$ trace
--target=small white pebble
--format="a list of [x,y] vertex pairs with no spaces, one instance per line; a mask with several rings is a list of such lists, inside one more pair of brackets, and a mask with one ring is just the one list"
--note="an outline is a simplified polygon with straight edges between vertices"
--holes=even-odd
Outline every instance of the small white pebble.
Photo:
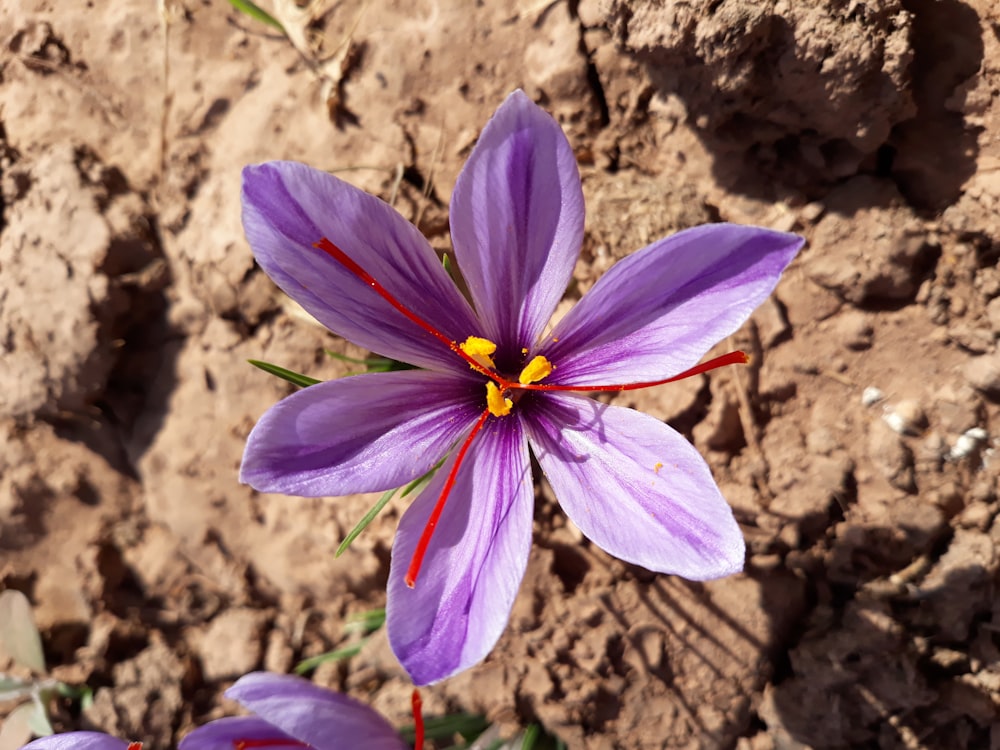
[[978,427],[969,429],[965,432],[956,440],[955,444],[951,449],[948,456],[951,460],[958,460],[967,457],[977,449],[988,438],[988,434],[985,429]]
[[988,439],[988,433],[983,427],[974,427],[967,430],[964,434],[970,438],[979,441],[984,441]]
[[883,419],[890,428],[895,432],[899,434],[904,434],[908,432],[906,420],[901,415],[896,412],[888,409],[883,415]]
[[883,406],[883,419],[893,431],[901,435],[916,436],[921,435],[928,425],[927,417],[918,403],[913,400],[904,400],[893,406],[887,405]]
[[861,398],[862,406],[869,407],[885,399],[884,393],[878,388],[873,386],[868,386],[863,391]]

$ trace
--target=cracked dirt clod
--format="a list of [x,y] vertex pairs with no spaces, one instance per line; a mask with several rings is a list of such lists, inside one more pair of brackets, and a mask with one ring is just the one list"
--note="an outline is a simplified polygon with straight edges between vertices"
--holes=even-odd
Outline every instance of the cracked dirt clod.
[[0,238],[0,263],[7,283],[0,301],[0,335],[6,351],[0,361],[0,414],[22,418],[40,412],[83,412],[91,399],[102,391],[115,357],[105,326],[110,301],[107,278],[99,270],[110,244],[111,233],[96,204],[96,198],[81,176],[73,147],[65,143],[39,158],[35,163],[18,165],[30,175],[31,187],[21,199],[7,209],[7,226]]
[[118,183],[118,173],[95,162],[90,154],[63,142],[33,161],[25,160],[15,165],[29,186],[6,210],[7,227],[0,237],[0,264],[7,282],[0,298],[0,338],[5,344],[0,363],[0,415],[20,419],[35,416],[90,415],[93,401],[102,395],[121,353],[121,338],[159,309],[145,298],[151,293],[155,296],[167,277],[150,238],[142,201]]
[[876,4],[727,1],[701,0],[689,3],[634,3],[617,0],[610,5],[610,16],[619,41],[643,61],[652,80],[663,94],[675,93],[683,100],[693,121],[707,136],[733,151],[755,150],[761,160],[784,164],[783,178],[789,178],[789,169],[802,169],[827,178],[852,175],[864,155],[872,153],[888,139],[892,126],[912,116],[916,110],[909,88],[912,53],[910,38],[911,15],[898,0]]

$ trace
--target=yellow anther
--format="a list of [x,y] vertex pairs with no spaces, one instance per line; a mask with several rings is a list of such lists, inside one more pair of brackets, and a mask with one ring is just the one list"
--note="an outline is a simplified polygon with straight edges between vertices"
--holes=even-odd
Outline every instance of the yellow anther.
[[491,356],[497,349],[496,344],[484,338],[473,336],[469,336],[464,343],[459,344],[459,348],[466,354],[488,369],[496,369]]
[[554,369],[553,365],[543,356],[537,355],[525,366],[519,376],[519,383],[525,385],[537,382],[548,376]]
[[487,408],[492,415],[499,417],[508,415],[512,408],[513,402],[510,398],[505,398],[499,388],[492,380],[486,383],[487,395]]

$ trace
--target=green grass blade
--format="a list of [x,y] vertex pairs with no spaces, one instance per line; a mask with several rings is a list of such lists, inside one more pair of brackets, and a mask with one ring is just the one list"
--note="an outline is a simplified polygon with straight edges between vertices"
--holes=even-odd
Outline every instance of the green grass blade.
[[[448,716],[425,719],[425,739],[431,740],[452,738],[457,733],[467,740],[477,736],[483,732],[489,727],[489,723],[484,716],[476,714],[461,713]],[[399,733],[407,743],[412,744],[415,740],[415,731],[413,725],[407,725],[399,728]]]
[[342,542],[335,553],[335,557],[341,556],[361,533],[374,519],[399,489],[393,489],[385,492],[376,503],[365,515],[346,537]]
[[300,387],[306,387],[317,384],[322,381],[287,369],[274,364],[265,362],[258,360],[250,359],[248,361],[251,365]]
[[345,355],[329,350],[324,349],[324,352],[331,358],[348,363],[362,365],[366,367],[384,367],[389,365],[395,361],[385,357],[356,358]]
[[367,638],[355,644],[330,651],[304,660],[294,667],[294,672],[299,675],[305,674],[313,670],[323,663],[331,661],[337,661],[357,655],[368,640]]
[[236,9],[257,20],[271,26],[287,36],[285,29],[279,21],[255,4],[249,0],[229,0],[230,4]]
[[[344,539],[335,553],[335,557],[341,556],[361,533],[374,519],[385,506],[400,489],[396,488],[385,492],[375,504]],[[445,459],[441,458],[427,473],[412,481],[403,488],[400,496],[404,497],[425,484],[441,466]]]
[[446,456],[440,459],[428,472],[407,484],[402,490],[401,497],[405,497],[418,488],[422,489],[422,485],[427,483],[432,478],[434,474],[441,466],[444,462]]
[[395,360],[385,357],[355,358],[328,350],[324,350],[329,357],[345,362],[364,366],[367,373],[376,373],[409,370],[410,369],[416,369],[414,366]]
[[384,607],[350,615],[343,629],[346,634],[357,632],[361,632],[366,635],[370,634],[384,625],[386,618],[386,614]]
[[532,724],[524,731],[521,743],[520,750],[533,750],[540,734],[540,729],[538,725]]

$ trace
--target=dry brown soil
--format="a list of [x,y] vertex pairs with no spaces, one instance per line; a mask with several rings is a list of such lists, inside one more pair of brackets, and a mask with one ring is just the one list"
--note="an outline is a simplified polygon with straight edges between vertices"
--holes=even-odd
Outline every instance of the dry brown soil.
[[[300,659],[353,641],[342,632],[347,616],[383,605],[390,539],[404,504],[396,502],[340,560],[332,552],[373,498],[308,500],[257,495],[235,479],[250,426],[291,387],[246,365],[253,356],[327,379],[347,371],[322,349],[364,355],[303,318],[254,266],[239,221],[239,171],[247,163],[287,157],[330,170],[391,202],[444,252],[449,248],[447,204],[456,176],[483,123],[510,90],[521,86],[563,124],[581,164],[588,209],[586,241],[571,296],[582,294],[615,260],[672,230],[725,219],[802,232],[809,242],[770,300],[724,348],[742,347],[755,354],[754,366],[617,398],[671,421],[703,450],[747,534],[747,572],[705,585],[651,574],[605,556],[568,525],[544,483],[538,487],[535,548],[507,633],[485,664],[424,693],[427,712],[483,711],[509,734],[535,721],[574,748],[1000,748],[1000,524],[997,481],[1000,426],[1000,4],[992,0],[688,0],[625,1],[331,0],[306,8],[275,0],[288,40],[219,0],[0,0],[0,586],[22,589],[32,600],[55,676],[96,689],[92,708],[58,707],[58,728],[97,728],[168,748],[194,724],[234,710],[219,694],[239,674],[256,668],[287,671]],[[400,724],[408,720],[409,684],[380,635],[353,658],[318,670],[315,680],[364,698]]]

